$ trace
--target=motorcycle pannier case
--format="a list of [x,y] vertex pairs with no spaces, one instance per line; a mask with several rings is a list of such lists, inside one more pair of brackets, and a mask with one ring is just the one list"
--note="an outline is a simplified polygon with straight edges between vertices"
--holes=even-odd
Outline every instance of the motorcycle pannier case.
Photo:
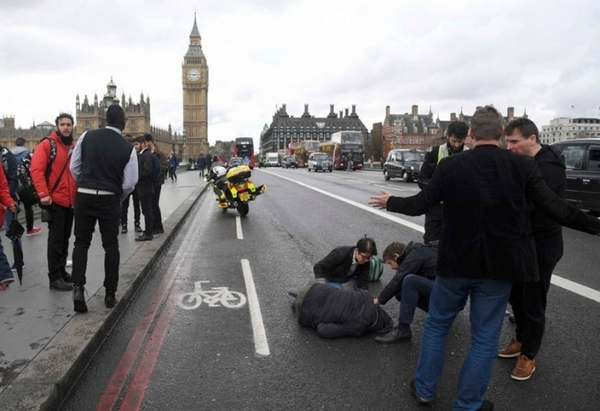
[[240,165],[232,168],[228,171],[226,176],[229,181],[234,184],[240,183],[250,178],[251,176],[251,171],[249,167],[244,165]]

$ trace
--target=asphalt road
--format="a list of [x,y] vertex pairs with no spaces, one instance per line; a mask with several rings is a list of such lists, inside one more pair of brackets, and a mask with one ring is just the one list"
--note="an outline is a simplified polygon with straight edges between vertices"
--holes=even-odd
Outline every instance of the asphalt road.
[[[408,385],[416,366],[424,315],[418,312],[413,323],[413,341],[389,346],[377,344],[372,337],[321,340],[313,330],[299,327],[292,317],[287,288],[301,285],[312,276],[312,265],[337,245],[352,245],[363,234],[375,237],[380,254],[391,241],[420,241],[422,220],[384,213],[365,207],[369,197],[384,188],[398,195],[412,195],[418,191],[417,185],[393,180],[386,183],[380,173],[357,172],[309,173],[305,170],[266,169],[253,171],[254,182],[268,185],[267,193],[251,204],[249,216],[240,219],[235,212],[221,213],[209,191],[203,195],[160,261],[63,404],[62,410],[120,409],[125,410],[376,410],[385,409],[422,410],[409,395]],[[537,370],[529,381],[517,382],[509,378],[515,360],[498,360],[486,397],[494,402],[497,410],[595,410],[600,402],[597,353],[600,317],[600,306],[594,298],[600,289],[596,253],[600,245],[600,238],[565,229],[565,255],[554,274],[587,287],[588,297],[553,285],[549,294],[548,323],[544,344],[537,358]],[[466,310],[457,317],[448,342],[445,369],[433,410],[450,410],[461,363],[469,344],[469,322]],[[372,284],[371,291],[375,296],[393,274],[387,266],[381,282]],[[507,320],[501,341],[508,342],[514,330]],[[196,307],[199,294],[206,291],[213,304],[202,303]],[[384,307],[396,319],[398,304],[391,301]]]

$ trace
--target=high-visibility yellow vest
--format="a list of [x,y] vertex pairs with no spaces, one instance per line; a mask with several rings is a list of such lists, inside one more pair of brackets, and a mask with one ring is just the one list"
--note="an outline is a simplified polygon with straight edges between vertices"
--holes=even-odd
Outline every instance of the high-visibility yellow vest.
[[[450,151],[448,148],[447,144],[442,144],[444,145],[440,145],[438,149],[438,153],[437,164],[443,159],[449,156],[450,155]],[[469,148],[465,146],[464,146],[463,150],[469,150]]]

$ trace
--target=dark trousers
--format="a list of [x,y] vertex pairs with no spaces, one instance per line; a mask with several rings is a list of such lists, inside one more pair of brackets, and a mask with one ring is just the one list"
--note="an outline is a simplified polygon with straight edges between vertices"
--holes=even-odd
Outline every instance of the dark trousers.
[[73,226],[73,220],[74,212],[72,208],[63,207],[53,204],[51,214],[51,220],[48,224],[48,241],[47,246],[48,274],[50,281],[55,281],[60,279],[66,271],[65,268],[68,255],[69,244],[69,240]]
[[134,224],[139,226],[141,214],[140,209],[140,204],[137,189],[134,189],[126,198],[122,203],[121,208],[121,224],[126,226],[128,221],[128,213],[130,197],[133,203],[134,217]]
[[26,222],[26,230],[30,232],[33,228],[34,220],[34,214],[33,209],[31,205],[27,206],[23,204],[25,210]]
[[163,229],[162,216],[159,204],[162,185],[159,185],[154,187],[152,198],[152,203],[153,225],[153,229]]
[[522,345],[521,352],[531,359],[535,358],[540,348],[545,329],[545,314],[548,292],[553,271],[563,254],[563,248],[562,235],[541,239],[536,239],[536,248],[540,280],[533,282],[514,281],[509,301],[512,307],[516,323],[516,338]]
[[144,229],[144,234],[149,235],[153,234],[154,221],[152,209],[153,191],[153,186],[142,186],[137,188],[142,213],[144,216],[144,220],[145,224]]
[[120,199],[118,195],[101,195],[87,194],[78,192],[76,196],[75,221],[75,226],[74,230],[75,240],[73,254],[73,268],[72,272],[73,282],[77,285],[85,286],[88,252],[97,221],[101,233],[102,245],[105,251],[104,268],[105,273],[104,286],[107,290],[116,291],[119,278],[119,272],[120,256],[118,240],[120,209]]
[[415,274],[407,274],[402,281],[402,291],[395,297],[401,302],[398,320],[398,324],[409,325],[412,323],[416,307],[426,312],[429,312],[429,304],[430,296],[433,290],[434,280]]
[[424,226],[425,232],[423,236],[424,242],[426,244],[435,241],[439,240],[441,234],[443,213],[443,204],[438,204],[435,206],[426,213]]

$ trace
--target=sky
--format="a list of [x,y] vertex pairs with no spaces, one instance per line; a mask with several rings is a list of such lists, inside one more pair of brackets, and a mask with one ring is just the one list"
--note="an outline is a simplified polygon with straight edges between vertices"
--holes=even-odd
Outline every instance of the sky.
[[412,105],[418,105],[420,114],[431,112],[442,120],[449,120],[451,112],[472,114],[477,106],[492,104],[505,114],[508,107],[514,107],[516,116],[525,113],[540,127],[556,117],[600,117],[600,2],[593,0],[502,0],[432,0],[426,1],[384,0],[173,0],[85,0],[0,0],[0,116],[14,116],[17,127],[27,128],[45,121],[53,122],[59,112],[75,113],[76,96],[101,99],[111,78],[117,85],[117,94],[138,103],[141,93],[150,98],[152,125],[182,133],[182,101],[181,66],[187,50],[195,13],[209,70],[208,125],[209,142],[233,140],[236,136],[253,136],[257,145],[263,127],[271,122],[276,109],[286,103],[289,115],[301,116],[307,103],[312,116],[325,117],[332,103],[336,113],[356,105],[357,114],[368,129],[385,118],[386,105],[394,115],[410,112]]

